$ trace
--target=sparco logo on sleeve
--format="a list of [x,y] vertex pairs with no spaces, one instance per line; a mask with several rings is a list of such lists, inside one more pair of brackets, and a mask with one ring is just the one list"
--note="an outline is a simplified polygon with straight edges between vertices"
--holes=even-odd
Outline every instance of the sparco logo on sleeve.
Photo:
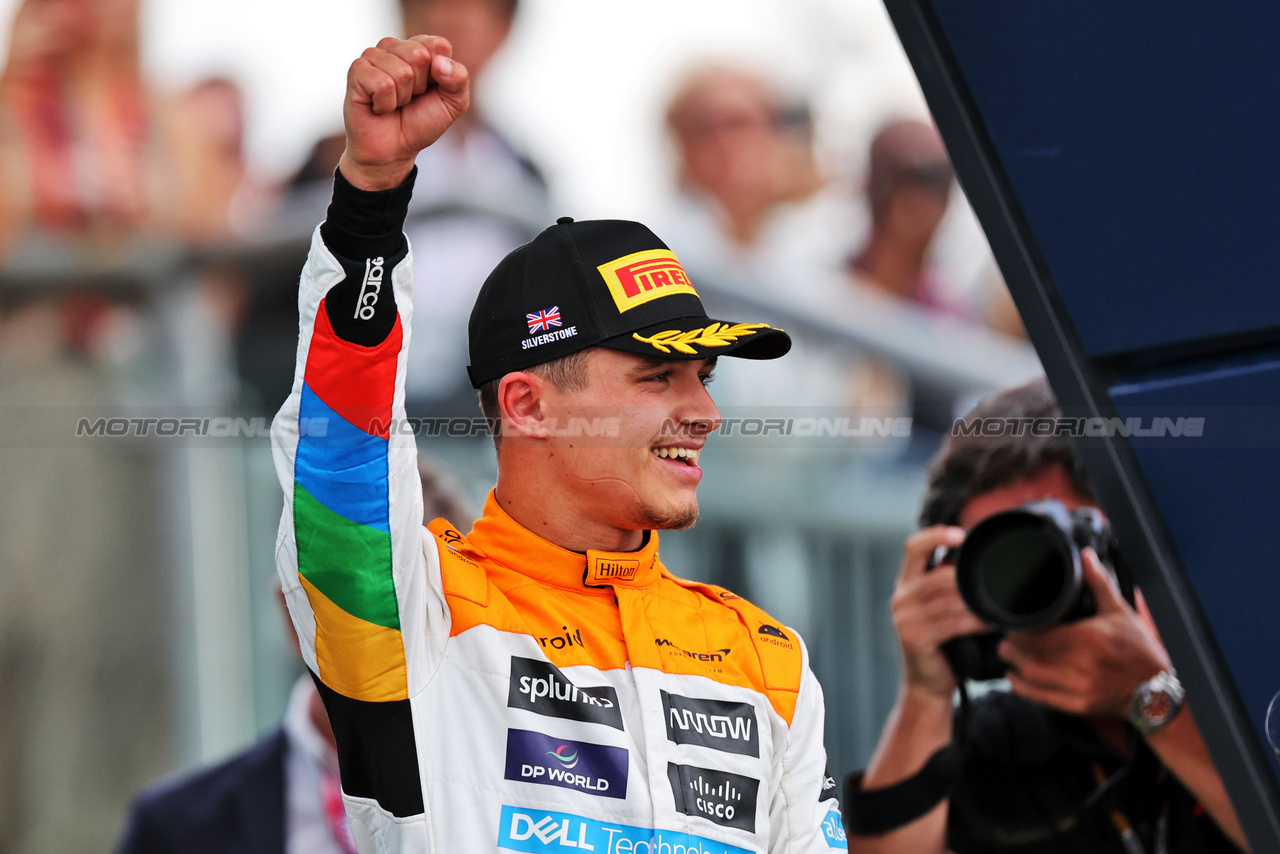
[[508,733],[506,756],[505,779],[566,788],[610,798],[625,799],[628,773],[628,752],[624,748],[555,738],[536,732],[512,729]]
[[359,319],[366,320],[372,319],[375,314],[375,307],[379,297],[384,273],[384,258],[380,256],[375,258],[366,259],[366,267],[361,289],[359,293],[354,317]]
[[541,715],[602,724],[620,730],[624,729],[616,690],[610,686],[578,687],[549,662],[512,656],[508,707],[528,710]]
[[668,763],[668,776],[677,810],[686,815],[699,816],[720,825],[754,832],[755,826],[757,796],[760,782],[755,779],[727,772]]
[[754,707],[748,703],[692,698],[661,691],[668,740],[678,743],[699,745],[727,752],[759,757],[759,738]]

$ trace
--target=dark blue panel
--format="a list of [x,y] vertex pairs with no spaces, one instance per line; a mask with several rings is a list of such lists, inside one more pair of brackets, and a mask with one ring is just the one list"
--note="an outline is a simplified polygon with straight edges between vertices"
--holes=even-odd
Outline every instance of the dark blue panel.
[[1021,0],[936,0],[933,4],[971,93],[1087,352],[1093,356],[1280,325],[1280,241],[1277,224],[1280,208],[1280,77],[1280,5],[1263,3],[1065,2],[1025,2]]
[[1203,436],[1197,439],[1133,440],[1139,463],[1251,717],[1260,734],[1268,702],[1280,685],[1280,534],[1280,357],[1259,357],[1250,364],[1219,365],[1190,375],[1134,378],[1110,390],[1121,418],[1140,416],[1146,424],[1159,415],[1205,417]]

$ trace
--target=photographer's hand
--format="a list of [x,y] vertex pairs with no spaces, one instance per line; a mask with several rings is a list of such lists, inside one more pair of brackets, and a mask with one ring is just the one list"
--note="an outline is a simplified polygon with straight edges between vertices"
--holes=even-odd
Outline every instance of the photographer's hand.
[[[1126,717],[1134,688],[1171,664],[1139,590],[1136,611],[1127,604],[1092,549],[1084,550],[1085,577],[1098,602],[1099,613],[1095,617],[1034,633],[1009,635],[1001,645],[1000,654],[1012,667],[1009,677],[1014,691],[1029,699],[1078,715],[1096,714],[1119,718]],[[1250,848],[1189,708],[1184,708],[1171,722],[1146,738],[1149,745],[1169,771],[1197,798],[1225,834],[1245,852]]]
[[1170,659],[1152,625],[1129,606],[1092,549],[1083,550],[1084,577],[1099,606],[1096,617],[1063,624],[1038,632],[1010,634],[1000,645],[999,654],[1011,667],[1009,677],[1013,691],[1028,699],[1077,715],[1097,714],[1125,718],[1133,692],[1138,685],[1170,666]]
[[959,636],[987,631],[988,627],[972,614],[961,598],[956,584],[955,567],[949,563],[928,571],[929,560],[939,546],[954,547],[964,540],[964,530],[956,527],[936,526],[921,531],[907,540],[902,567],[889,605],[903,658],[905,690],[922,696],[944,699],[949,709],[956,681],[940,648],[942,644]]
[[[931,756],[952,740],[952,695],[957,683],[939,646],[956,637],[988,630],[967,608],[958,594],[954,566],[942,565],[929,572],[928,563],[938,546],[954,547],[964,540],[964,529],[937,525],[919,532],[907,540],[902,566],[891,601],[891,610],[902,653],[904,676],[896,702],[875,753],[863,777],[863,789],[883,788],[905,780],[918,773]],[[942,852],[947,810],[945,800],[920,819],[881,836],[849,836],[850,852]]]

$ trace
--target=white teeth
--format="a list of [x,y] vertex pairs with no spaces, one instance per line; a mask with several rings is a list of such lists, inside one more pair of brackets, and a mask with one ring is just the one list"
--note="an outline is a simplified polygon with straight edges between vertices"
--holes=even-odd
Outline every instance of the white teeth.
[[667,447],[654,449],[654,453],[661,458],[666,459],[683,459],[695,464],[697,463],[700,452],[699,450],[673,447]]

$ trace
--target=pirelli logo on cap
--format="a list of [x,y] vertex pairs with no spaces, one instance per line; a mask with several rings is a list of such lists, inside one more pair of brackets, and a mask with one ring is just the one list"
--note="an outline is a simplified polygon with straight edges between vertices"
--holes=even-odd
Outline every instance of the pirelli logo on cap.
[[607,285],[620,314],[654,299],[675,294],[686,294],[698,296],[677,257],[668,250],[648,250],[628,255],[599,266],[599,270]]
[[597,585],[633,581],[640,567],[640,561],[636,559],[629,559],[594,557],[587,571],[587,583]]

